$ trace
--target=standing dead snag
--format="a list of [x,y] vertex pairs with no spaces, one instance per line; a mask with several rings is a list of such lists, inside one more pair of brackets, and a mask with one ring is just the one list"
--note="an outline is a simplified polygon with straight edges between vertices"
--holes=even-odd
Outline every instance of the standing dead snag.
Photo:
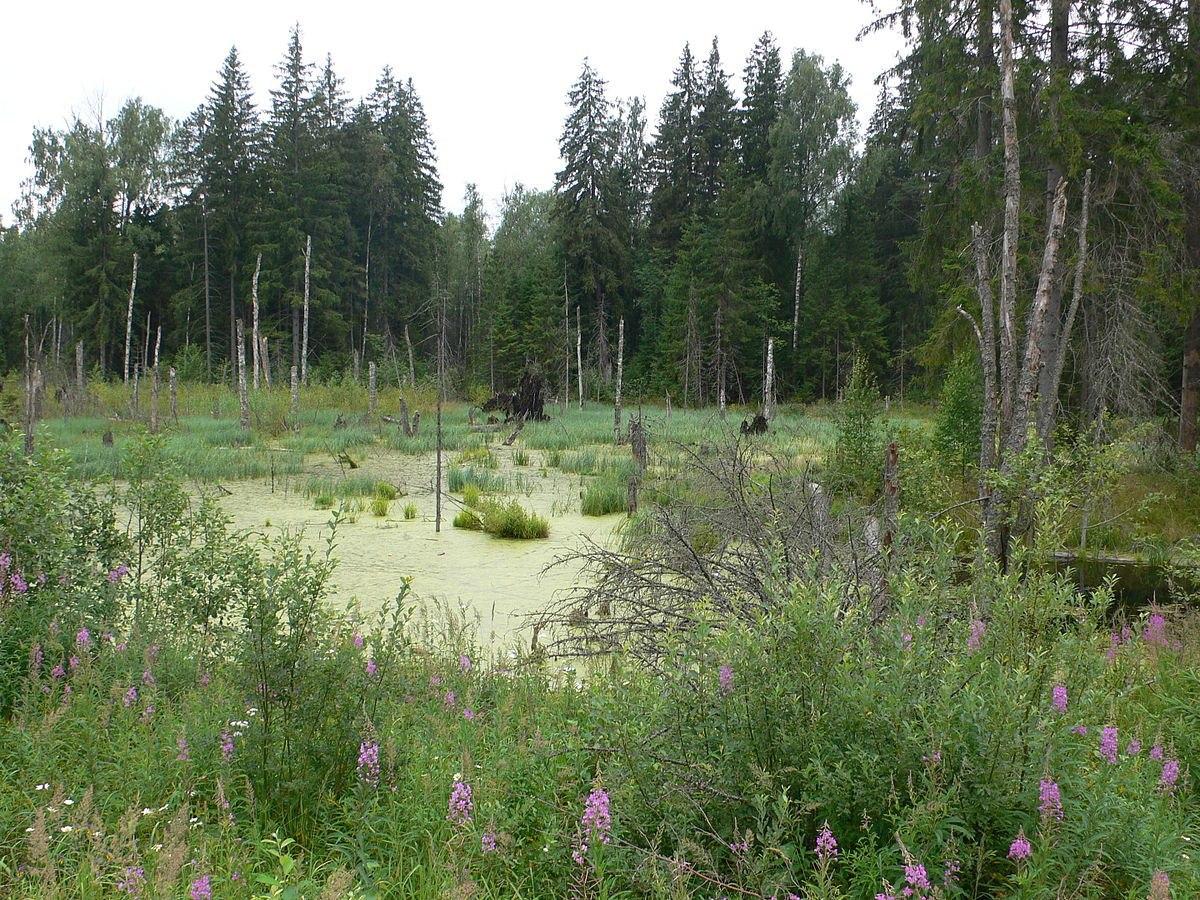
[[624,321],[622,316],[619,322],[618,358],[615,391],[614,414],[614,442],[618,444],[622,443],[622,430],[621,425],[622,409],[621,405],[622,395],[624,336]]
[[169,381],[169,392],[170,412],[171,418],[174,424],[178,424],[178,404],[177,381],[177,372],[175,367],[170,367],[168,371]]
[[239,401],[239,425],[244,430],[248,429],[250,424],[250,415],[247,388],[244,328],[240,317],[236,322],[236,336],[237,378]]
[[766,372],[763,389],[762,416],[768,422],[774,418],[775,411],[774,392],[774,358],[773,351],[774,341],[773,337],[769,337],[767,343],[766,366]]
[[290,384],[291,394],[290,399],[289,418],[292,422],[293,428],[297,427],[297,419],[299,408],[299,380],[298,367],[294,365],[290,367]]
[[307,235],[304,255],[305,265],[303,303],[303,316],[300,373],[302,384],[307,385],[308,370],[307,365],[309,321],[310,275],[311,265],[311,235]]
[[133,255],[133,265],[128,305],[124,365],[124,383],[128,383],[130,372],[130,359],[132,328],[132,317],[137,278],[138,262],[138,255],[135,251]]
[[252,364],[253,386],[256,391],[259,389],[261,345],[260,341],[259,318],[258,287],[261,266],[262,255],[260,252],[257,256],[255,271],[252,280]]
[[159,380],[157,367],[151,368],[151,390],[150,413],[150,434],[157,434],[159,429]]
[[972,228],[981,316],[979,320],[959,306],[958,312],[969,321],[978,343],[984,384],[984,406],[981,422],[980,492],[983,499],[982,518],[985,549],[1003,570],[1007,565],[1011,526],[1011,509],[1015,500],[997,482],[1007,481],[1017,460],[1028,444],[1030,427],[1036,410],[1038,376],[1045,361],[1042,353],[1066,212],[1066,181],[1060,179],[1054,193],[1035,296],[1026,318],[1025,346],[1019,364],[1017,358],[1016,316],[1017,254],[1019,235],[1020,179],[1014,82],[1012,0],[1001,0],[1001,85],[1005,163],[1004,188],[1005,207],[1001,259],[999,308],[994,310],[986,242],[978,224]]
[[375,362],[371,361],[368,365],[369,410],[368,415],[371,422],[375,421],[377,413],[377,384],[376,379],[377,371]]
[[82,411],[86,390],[84,366],[84,345],[82,339],[76,343],[76,382],[75,386],[76,394],[76,412]]
[[578,397],[579,408],[583,409],[583,392],[584,388],[583,383],[582,354],[582,337],[580,313],[578,305],[576,311],[577,335],[576,347],[577,365],[577,375]]

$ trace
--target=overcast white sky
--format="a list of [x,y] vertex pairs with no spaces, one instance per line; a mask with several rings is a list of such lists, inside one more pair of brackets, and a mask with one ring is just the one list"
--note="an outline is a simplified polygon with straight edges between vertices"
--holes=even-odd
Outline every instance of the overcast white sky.
[[249,72],[260,108],[265,105],[291,24],[300,22],[306,55],[316,62],[329,52],[354,99],[367,94],[384,64],[413,81],[424,103],[436,143],[446,209],[460,210],[465,185],[474,180],[492,209],[505,190],[518,183],[549,188],[559,165],[557,143],[565,111],[565,96],[586,55],[609,83],[611,96],[645,96],[651,129],[685,40],[702,59],[714,35],[719,38],[724,68],[734,75],[737,89],[747,52],[764,29],[772,30],[786,57],[800,47],[840,61],[853,77],[852,91],[865,127],[878,94],[873,78],[895,59],[900,39],[890,33],[855,39],[869,12],[859,0],[737,0],[546,2],[408,2],[217,0],[197,5],[172,2],[59,2],[8,0],[0,14],[0,54],[7,82],[0,99],[0,221],[11,221],[11,206],[28,171],[27,150],[33,126],[63,126],[74,109],[84,113],[101,102],[110,115],[126,97],[138,95],[179,119],[201,103],[229,47],[235,43]]

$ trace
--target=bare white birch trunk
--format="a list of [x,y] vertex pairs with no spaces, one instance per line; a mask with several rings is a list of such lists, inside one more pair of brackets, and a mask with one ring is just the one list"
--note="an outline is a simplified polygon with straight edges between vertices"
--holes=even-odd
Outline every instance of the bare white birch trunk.
[[309,313],[311,254],[311,234],[306,239],[305,256],[305,264],[303,310],[302,340],[301,349],[301,381],[307,387],[308,370],[307,363],[309,324]]
[[132,328],[132,318],[138,267],[138,253],[133,253],[133,266],[128,305],[124,365],[124,383],[128,383],[130,371],[130,359]]
[[252,281],[252,365],[253,387],[257,392],[260,385],[260,352],[261,346],[260,341],[259,318],[258,287],[261,268],[262,253],[258,253],[256,261],[256,265]]
[[763,389],[763,415],[768,421],[772,420],[775,414],[774,401],[774,360],[773,351],[774,341],[773,337],[769,337],[767,346],[766,373]]
[[300,384],[299,380],[298,367],[293,365],[290,370],[290,382],[291,394],[290,401],[289,418],[292,422],[293,427],[296,427],[296,418],[298,414],[299,406],[299,388]]
[[178,424],[178,396],[177,373],[175,367],[170,367],[168,371],[169,381],[169,393],[170,413],[173,423]]
[[624,348],[624,322],[623,317],[619,320],[618,354],[615,389],[614,417],[614,442],[618,444],[622,443],[622,429],[621,425],[622,411],[623,354]]
[[371,361],[368,365],[369,410],[369,418],[373,421],[375,420],[377,411],[377,370],[375,361]]
[[409,333],[409,327],[406,322],[404,332],[408,362],[408,380],[410,388],[415,386],[415,370],[413,348]]
[[576,310],[577,334],[576,349],[578,398],[579,408],[583,409],[583,393],[584,389],[583,380],[582,357],[582,339],[581,320],[579,307],[577,305]]
[[240,411],[239,420],[240,427],[245,431],[250,427],[250,412],[247,387],[244,332],[243,321],[239,318],[236,322],[237,358],[237,379]]

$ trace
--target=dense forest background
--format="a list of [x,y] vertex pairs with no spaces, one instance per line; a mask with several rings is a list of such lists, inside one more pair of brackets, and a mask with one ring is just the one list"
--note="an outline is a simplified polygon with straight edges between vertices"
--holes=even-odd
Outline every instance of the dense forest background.
[[[927,396],[958,354],[975,352],[970,327],[955,308],[977,309],[970,227],[977,220],[998,244],[1002,217],[998,28],[994,0],[898,0],[879,10],[874,28],[899,29],[907,49],[880,79],[880,103],[862,135],[843,69],[803,50],[786,60],[769,32],[745,60],[739,97],[715,38],[709,48],[684,47],[656,117],[638,97],[617,99],[586,60],[573,86],[560,141],[562,167],[551,190],[515,187],[492,222],[475,188],[468,187],[461,214],[446,214],[425,112],[413,83],[385,68],[367,98],[348,98],[331,60],[307,59],[298,26],[287,40],[267,109],[257,109],[236,49],[230,51],[203,102],[182,122],[134,97],[111,118],[77,119],[63,130],[36,130],[29,149],[32,169],[10,227],[0,230],[0,317],[5,367],[20,366],[24,324],[45,355],[67,367],[80,340],[93,376],[122,377],[134,254],[139,260],[132,325],[133,358],[150,361],[155,343],[186,379],[229,379],[236,355],[235,320],[249,320],[255,272],[261,321],[276,378],[300,362],[306,271],[311,285],[308,363],[317,377],[356,377],[368,360],[400,382],[435,371],[438,330],[444,317],[449,372],[459,393],[509,386],[526,363],[538,364],[558,392],[573,375],[578,330],[588,394],[608,393],[623,322],[626,393],[687,403],[754,402],[761,393],[768,338],[772,340],[781,399],[832,399],[847,382],[854,355],[863,355],[891,395]],[[1022,212],[1026,231],[1044,232],[1049,199],[1063,178],[1075,188],[1092,172],[1089,262],[1060,392],[1065,408],[1083,421],[1108,413],[1161,417],[1194,450],[1200,373],[1200,0],[1028,0],[1016,4],[1016,116],[1021,124]],[[1052,343],[1065,310],[1069,279],[1059,276],[1050,307]],[[1022,275],[1032,285],[1039,260],[1022,258]],[[1069,228],[1080,211],[1078,189],[1070,191]],[[1072,271],[1073,241],[1058,274]]]

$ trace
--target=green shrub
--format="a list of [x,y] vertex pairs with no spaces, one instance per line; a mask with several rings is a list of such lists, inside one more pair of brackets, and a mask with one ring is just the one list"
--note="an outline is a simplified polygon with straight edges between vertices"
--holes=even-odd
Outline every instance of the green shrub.
[[336,501],[335,497],[329,494],[319,494],[313,498],[313,504],[315,509],[324,510],[332,509]]
[[842,398],[835,411],[837,434],[832,461],[831,471],[840,482],[871,497],[877,492],[882,478],[883,458],[883,438],[880,421],[880,400],[878,387],[864,355],[856,351],[850,378]]
[[462,491],[464,503],[469,507],[475,507],[479,505],[482,499],[482,492],[478,485],[473,483],[467,483]]
[[522,507],[515,499],[506,503],[500,502],[492,502],[484,505],[482,512],[482,520],[483,530],[496,537],[516,539],[536,539],[549,537],[549,523],[546,519]]
[[404,512],[404,518],[407,520],[415,520],[418,514],[418,509],[415,503],[411,502],[405,503]]
[[397,499],[399,495],[398,489],[392,484],[388,482],[377,482],[375,486],[374,495],[377,498],[381,498],[390,501]]
[[391,501],[387,498],[382,496],[376,495],[370,502],[369,508],[372,515],[376,517],[385,518],[388,514]]
[[517,448],[513,454],[513,463],[517,466],[528,466],[530,462],[530,457],[528,452],[522,448]]
[[472,509],[463,508],[456,513],[452,523],[454,527],[468,530],[483,531],[483,522],[480,514]]
[[934,424],[933,445],[944,460],[955,468],[961,477],[965,477],[969,469],[978,463],[980,451],[980,429],[982,413],[982,391],[978,360],[975,353],[962,353],[955,358],[944,382]]

